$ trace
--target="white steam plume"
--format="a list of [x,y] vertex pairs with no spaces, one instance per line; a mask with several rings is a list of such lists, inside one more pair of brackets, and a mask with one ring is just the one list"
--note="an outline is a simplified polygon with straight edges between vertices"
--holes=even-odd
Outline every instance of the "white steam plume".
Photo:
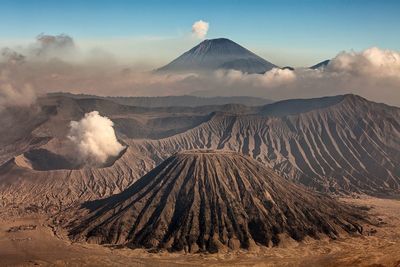
[[203,39],[207,34],[209,27],[209,23],[202,20],[198,20],[200,21],[196,21],[192,26],[192,34],[196,37],[200,39]]
[[93,111],[87,114],[79,121],[72,121],[70,124],[70,131],[68,137],[71,140],[77,151],[80,162],[95,166],[98,166],[106,162],[109,157],[117,156],[124,148],[117,140],[113,126],[113,122],[109,118],[100,116],[98,111]]

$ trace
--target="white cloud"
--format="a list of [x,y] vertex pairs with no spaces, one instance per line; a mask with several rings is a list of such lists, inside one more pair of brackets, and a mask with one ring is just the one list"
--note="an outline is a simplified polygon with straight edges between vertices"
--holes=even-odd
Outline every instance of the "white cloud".
[[72,121],[70,124],[70,131],[68,136],[79,156],[78,160],[82,163],[95,166],[101,166],[101,164],[105,163],[109,157],[116,156],[122,151],[123,147],[117,140],[113,126],[113,122],[109,118],[100,116],[98,111],[94,111],[86,114],[80,121]]
[[269,86],[276,86],[293,82],[296,78],[296,73],[291,70],[287,69],[273,68],[273,69],[267,72],[261,76],[261,80],[264,85]]
[[383,102],[394,105],[400,106],[400,53],[396,51],[385,50],[374,47],[360,52],[342,52],[335,56],[325,68],[314,70],[306,68],[300,68],[293,70],[275,68],[263,74],[247,74],[232,70],[226,71],[217,71],[215,76],[218,81],[214,88],[219,88],[195,93],[199,95],[243,95],[260,96],[277,100],[292,98],[305,98],[352,93],[360,95],[374,101]]
[[341,52],[334,58],[331,61],[328,65],[327,71],[340,72],[345,72],[360,75],[372,75],[372,77],[400,77],[400,53],[395,51],[387,50],[383,50],[376,47],[372,47],[361,52]]
[[223,82],[226,82],[232,85],[236,83],[246,84],[254,87],[264,87],[269,88],[289,84],[296,80],[296,73],[288,69],[274,68],[262,74],[247,74],[237,70],[218,70],[214,73],[218,79]]
[[204,39],[207,34],[209,27],[209,23],[202,20],[198,20],[200,21],[196,21],[192,26],[192,34],[196,37],[200,39]]

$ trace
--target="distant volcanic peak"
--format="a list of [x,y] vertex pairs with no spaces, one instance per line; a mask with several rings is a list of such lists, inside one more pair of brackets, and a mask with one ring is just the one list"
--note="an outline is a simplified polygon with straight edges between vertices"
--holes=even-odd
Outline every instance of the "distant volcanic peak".
[[223,44],[221,45],[229,44],[233,44],[238,45],[235,42],[227,38],[215,38],[213,39],[207,39],[201,42],[200,44],[205,43]]
[[228,39],[224,38],[221,38],[217,39],[209,39],[205,40],[198,45],[188,51],[195,54],[208,54],[225,55],[223,54],[232,55],[241,55],[246,53],[250,53],[253,54],[253,53],[236,43]]
[[221,38],[217,39],[211,39],[205,40],[180,56],[162,68],[158,69],[158,71],[213,71],[217,69],[233,69],[248,73],[263,73],[271,69],[276,66],[236,43],[226,38]]
[[342,230],[351,233],[362,232],[359,223],[360,213],[335,201],[330,198],[315,194],[288,182],[254,160],[235,152],[202,150],[181,152],[169,158],[122,193],[103,200],[93,202],[85,205],[90,211],[82,221],[81,214],[70,227],[70,236],[74,239],[82,239],[101,244],[116,244],[153,249],[162,249],[193,252],[204,251],[215,252],[228,249],[250,249],[257,245],[272,246],[280,243],[282,237],[286,236],[296,240],[301,240],[306,236],[317,238],[321,235],[326,235],[334,239]]
[[317,69],[324,68],[329,64],[331,60],[325,60],[321,62],[314,65],[309,68],[311,69]]

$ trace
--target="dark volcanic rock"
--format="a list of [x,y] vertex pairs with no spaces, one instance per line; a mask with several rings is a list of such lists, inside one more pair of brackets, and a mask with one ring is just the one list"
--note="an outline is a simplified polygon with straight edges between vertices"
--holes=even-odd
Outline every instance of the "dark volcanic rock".
[[[198,150],[179,153],[169,158],[130,187],[121,193],[106,199],[87,203],[77,213],[75,221],[69,225],[71,237],[76,240],[80,239],[102,244],[126,245],[133,248],[140,247],[151,249],[163,249],[193,252],[202,251],[215,252],[226,249],[251,249],[258,245],[271,246],[279,244],[282,239],[290,237],[298,242],[307,236],[318,238],[325,235],[335,239],[340,232],[361,233],[362,229],[359,223],[361,216],[359,212],[338,202],[333,199],[288,182],[263,165],[252,159],[235,152],[222,151]],[[88,211],[86,215],[80,214]]]

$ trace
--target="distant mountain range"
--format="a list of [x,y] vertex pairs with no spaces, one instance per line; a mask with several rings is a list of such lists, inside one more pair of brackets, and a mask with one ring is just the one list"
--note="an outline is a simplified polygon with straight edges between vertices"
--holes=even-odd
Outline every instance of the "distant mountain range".
[[263,73],[277,66],[274,64],[264,59],[236,43],[226,38],[220,38],[214,39],[205,40],[180,56],[168,64],[158,69],[159,72],[175,72],[198,71],[213,71],[219,69],[230,69],[239,70],[245,73]]

